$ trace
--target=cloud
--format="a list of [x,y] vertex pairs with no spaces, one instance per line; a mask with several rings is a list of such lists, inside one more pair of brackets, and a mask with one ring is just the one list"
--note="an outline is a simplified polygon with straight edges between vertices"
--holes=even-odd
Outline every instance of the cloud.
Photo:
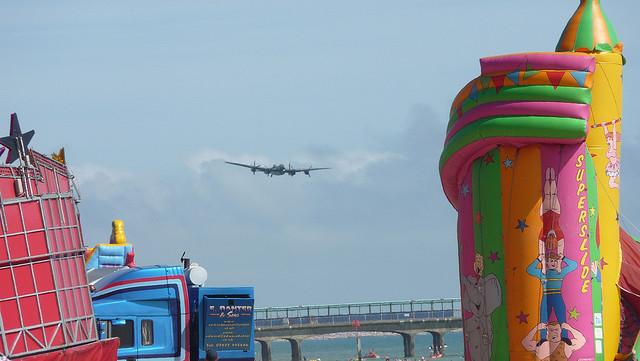
[[[403,155],[390,151],[354,150],[338,151],[338,150],[319,147],[312,147],[292,157],[293,161],[284,165],[294,168],[301,169],[312,167],[331,167],[331,174],[327,179],[340,181],[351,180],[361,180],[365,177],[360,176],[371,168],[375,167],[387,162],[404,159]],[[221,165],[225,161],[233,161],[238,163],[263,165],[267,167],[276,163],[266,155],[232,154],[218,149],[204,149],[191,156],[186,163],[189,168],[197,174],[203,174],[209,167]]]
[[[414,106],[400,132],[369,139],[372,146],[355,149],[340,149],[314,144],[291,157],[294,166],[327,166],[333,169],[311,177],[267,177],[226,165],[222,161],[230,160],[248,163],[273,164],[271,157],[259,154],[236,154],[219,149],[204,149],[175,167],[127,173],[101,166],[81,167],[77,174],[86,195],[82,207],[84,227],[89,239],[106,239],[110,221],[115,217],[125,219],[127,236],[136,245],[138,264],[174,263],[185,250],[212,275],[210,284],[255,285],[261,305],[344,302],[386,298],[392,299],[454,296],[458,293],[455,214],[440,192],[437,162],[441,141],[435,141],[433,115],[426,106]],[[422,287],[426,266],[451,276],[446,279],[431,280],[432,286]],[[290,284],[295,284],[298,291],[291,293]],[[102,192],[97,198],[93,192]]]
[[308,166],[331,167],[331,175],[330,179],[334,179],[340,181],[350,180],[363,181],[366,176],[366,172],[375,167],[382,167],[387,163],[406,158],[402,155],[392,151],[353,150],[343,152],[326,150],[319,152],[315,152],[312,150],[308,150],[296,158],[297,162],[301,164],[308,162]]
[[78,165],[73,165],[73,173],[78,179],[78,183],[87,183],[94,182],[99,180],[110,183],[116,183],[127,179],[132,176],[132,172],[111,168],[106,166],[91,164],[82,164]]
[[[125,182],[132,179],[133,175],[130,171],[120,169],[116,169],[101,165],[91,164],[70,165],[70,169],[75,178],[74,179],[81,193],[86,186],[87,195],[100,199],[106,200],[118,195],[120,185]],[[84,196],[84,192],[80,195]]]
[[186,161],[187,166],[193,171],[197,173],[202,173],[206,166],[211,163],[221,163],[225,161],[231,161],[239,163],[252,164],[255,162],[258,165],[266,165],[275,164],[267,157],[262,155],[240,154],[231,154],[221,150],[213,149],[204,149],[197,152]]

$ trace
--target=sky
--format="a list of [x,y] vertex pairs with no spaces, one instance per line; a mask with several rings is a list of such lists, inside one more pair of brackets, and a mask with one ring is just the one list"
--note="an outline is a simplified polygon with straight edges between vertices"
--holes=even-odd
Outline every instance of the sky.
[[[578,0],[495,0],[311,1],[289,0],[265,1],[62,1],[1,2],[0,30],[0,120],[0,132],[8,132],[10,112],[17,112],[24,130],[37,130],[31,146],[48,154],[64,145],[69,166],[77,180],[82,200],[79,204],[86,245],[108,241],[112,219],[123,219],[128,240],[135,244],[137,264],[177,264],[183,252],[209,270],[208,286],[255,286],[257,306],[270,306],[459,297],[455,212],[442,193],[437,167],[451,100],[462,86],[479,74],[478,57],[526,51],[552,51]],[[640,202],[633,187],[640,178],[640,95],[640,45],[639,2],[631,0],[602,0],[603,7],[625,45],[624,124],[622,167],[622,213],[628,229],[640,223]],[[270,178],[224,164],[224,160],[333,168],[306,176]]]

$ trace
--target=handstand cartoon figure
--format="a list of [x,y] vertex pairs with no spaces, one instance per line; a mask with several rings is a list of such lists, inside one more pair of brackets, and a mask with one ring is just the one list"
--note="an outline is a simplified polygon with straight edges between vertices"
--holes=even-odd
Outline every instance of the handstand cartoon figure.
[[[567,361],[575,351],[583,347],[586,343],[585,337],[577,330],[567,323],[560,323],[556,321],[552,321],[547,323],[540,323],[532,329],[522,341],[522,345],[527,351],[534,352],[536,361]],[[544,332],[548,335],[548,339],[543,338],[537,342],[534,338],[537,331]],[[560,336],[568,331],[573,335],[571,339]]]
[[602,125],[604,132],[608,148],[606,155],[608,162],[605,169],[606,174],[609,178],[609,182],[608,184],[610,188],[619,188],[619,186],[616,182],[616,178],[620,175],[620,161],[617,156],[617,142],[616,121],[613,121],[612,131],[610,132],[608,131],[607,124],[603,122]]
[[[539,255],[527,268],[527,273],[541,280],[543,294],[540,306],[540,322],[548,323],[550,314],[554,312],[558,322],[562,323],[566,322],[566,307],[561,294],[561,290],[564,277],[578,267],[576,262],[564,256],[564,237],[559,225],[560,211],[560,205],[557,194],[557,183],[554,168],[547,168],[544,189],[544,197],[541,211],[543,222],[543,226],[538,243]],[[563,338],[567,338],[567,332],[563,329]],[[546,331],[542,330],[541,335],[545,337]],[[567,265],[563,268],[563,260]]]
[[542,255],[546,253],[554,253],[560,255],[564,255],[564,236],[559,224],[561,210],[559,200],[557,194],[557,184],[555,172],[554,168],[547,168],[544,189],[544,196],[540,213],[544,224],[539,236],[538,254]]

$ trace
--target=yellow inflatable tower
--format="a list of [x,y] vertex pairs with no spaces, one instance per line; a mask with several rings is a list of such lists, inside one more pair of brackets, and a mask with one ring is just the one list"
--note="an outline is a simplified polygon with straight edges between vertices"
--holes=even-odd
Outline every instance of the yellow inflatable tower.
[[619,40],[613,27],[605,15],[598,0],[582,0],[580,5],[568,23],[558,43],[556,52],[576,52],[593,54],[596,64],[593,79],[591,112],[588,124],[590,128],[586,142],[594,163],[597,181],[598,206],[590,210],[597,215],[597,238],[600,244],[600,270],[602,274],[602,320],[594,319],[595,326],[601,322],[606,339],[604,343],[605,360],[612,360],[617,350],[620,326],[620,297],[617,285],[620,273],[621,257],[619,231],[620,146],[622,122],[622,69],[624,61],[622,54],[622,44]]

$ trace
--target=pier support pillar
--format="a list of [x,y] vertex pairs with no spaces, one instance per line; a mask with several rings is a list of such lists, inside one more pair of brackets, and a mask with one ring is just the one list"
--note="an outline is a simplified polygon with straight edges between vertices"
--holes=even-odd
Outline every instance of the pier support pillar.
[[416,334],[414,333],[401,333],[399,334],[403,337],[404,351],[404,357],[407,358],[414,358],[415,356],[415,342]]
[[438,332],[429,332],[432,336],[433,343],[432,344],[432,356],[440,356],[444,355],[444,335]]
[[260,343],[261,347],[261,357],[262,361],[272,361],[271,354],[271,340],[256,340]]
[[292,338],[288,338],[290,339],[286,339],[290,342],[291,348],[291,360],[294,361],[302,361],[302,339]]

